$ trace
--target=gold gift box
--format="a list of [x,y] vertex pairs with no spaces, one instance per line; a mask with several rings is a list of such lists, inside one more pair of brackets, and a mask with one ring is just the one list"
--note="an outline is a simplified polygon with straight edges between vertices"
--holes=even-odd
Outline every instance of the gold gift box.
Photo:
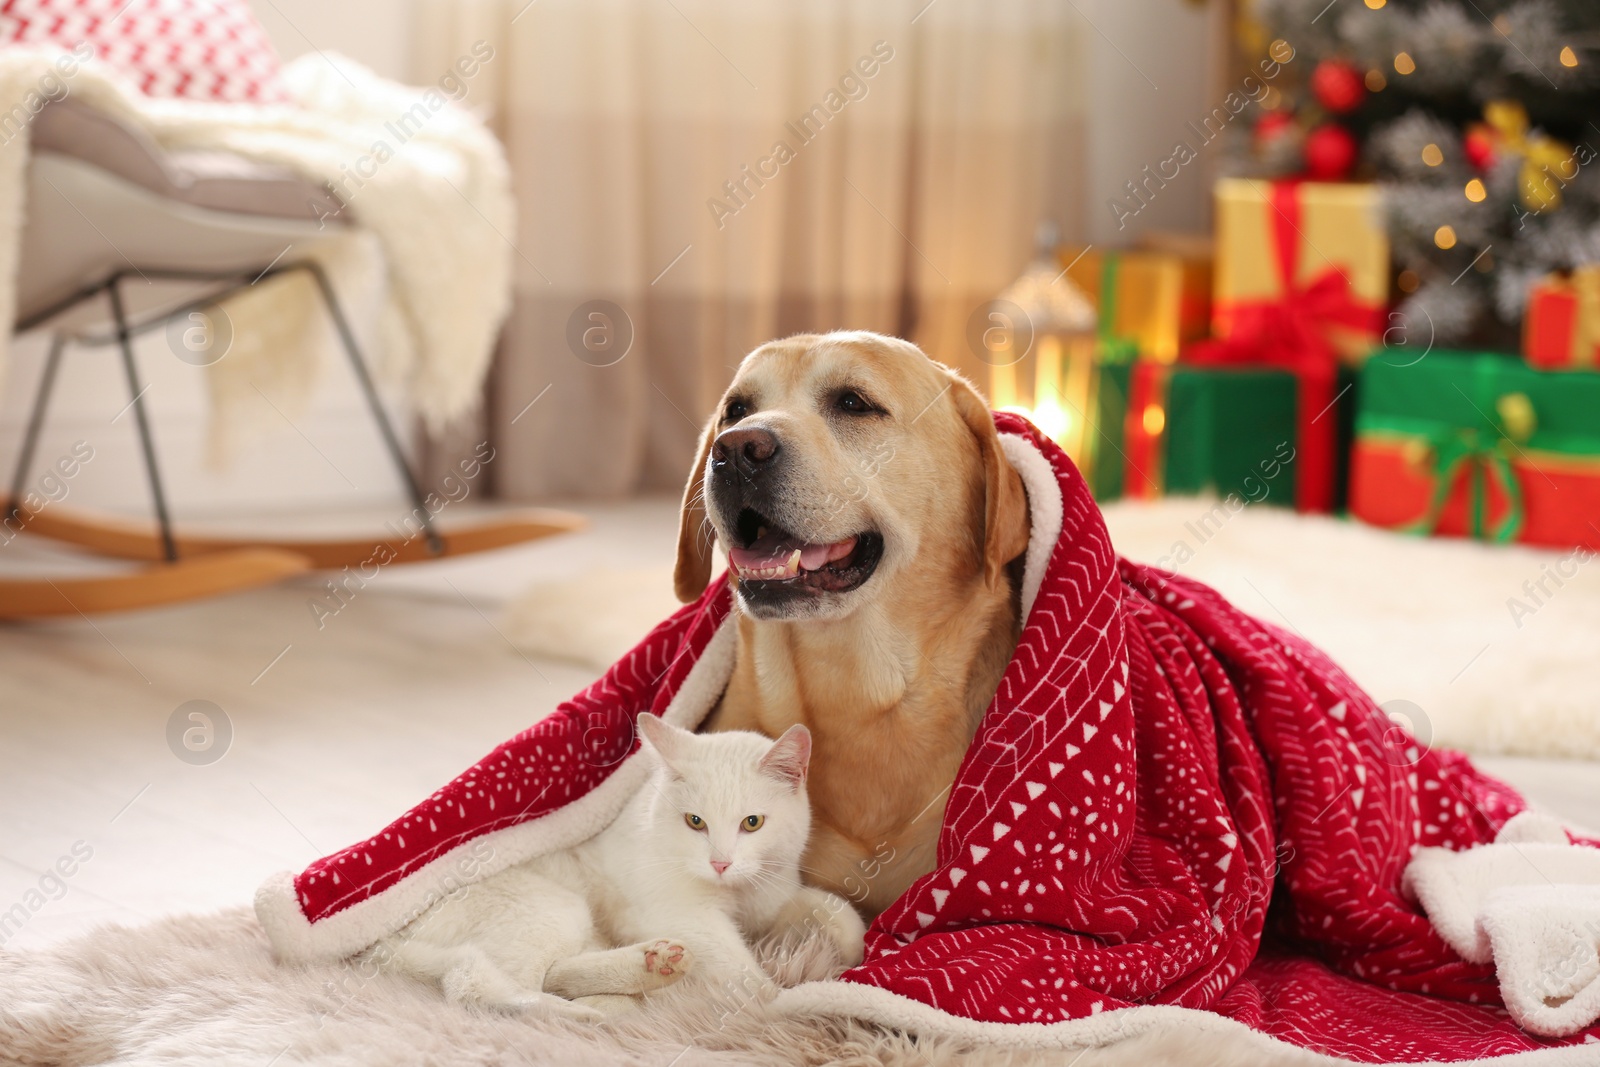
[[1116,290],[1110,336],[1133,343],[1141,358],[1164,362],[1175,362],[1183,343],[1208,335],[1210,327],[1210,305],[1213,282],[1209,239],[1181,234],[1155,234],[1145,237],[1134,250],[1122,251],[1082,245],[1066,245],[1057,252],[1071,280],[1086,292],[1098,307],[1103,307],[1102,287],[1109,255],[1115,257]]
[[[1375,347],[1384,330],[1382,311],[1389,297],[1389,245],[1383,224],[1379,189],[1373,184],[1304,182],[1297,185],[1299,216],[1294,225],[1293,283],[1305,289],[1333,268],[1341,270],[1349,281],[1351,299],[1376,310],[1373,329],[1331,328],[1328,336],[1343,356],[1358,358]],[[1228,177],[1215,185],[1217,248],[1213,307],[1215,335],[1226,338],[1232,334],[1238,307],[1280,301],[1285,295],[1277,248],[1277,228],[1288,224],[1272,201],[1273,181]]]

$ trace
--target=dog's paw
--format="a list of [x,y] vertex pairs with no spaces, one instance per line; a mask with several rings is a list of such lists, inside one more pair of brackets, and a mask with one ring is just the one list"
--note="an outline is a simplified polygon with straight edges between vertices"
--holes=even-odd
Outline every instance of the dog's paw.
[[842,965],[848,968],[858,965],[864,957],[865,924],[849,901],[835,894],[822,890],[807,887],[799,891],[784,910],[777,929],[781,934],[806,938],[820,932],[834,948]]
[[840,907],[830,911],[824,925],[825,933],[838,951],[841,961],[847,968],[859,965],[864,957],[865,923],[852,906],[841,898],[836,898]]

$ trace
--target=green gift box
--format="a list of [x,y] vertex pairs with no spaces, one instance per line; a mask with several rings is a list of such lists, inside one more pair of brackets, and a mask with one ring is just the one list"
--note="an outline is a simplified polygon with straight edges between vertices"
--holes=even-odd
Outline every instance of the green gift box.
[[1403,530],[1557,546],[1600,546],[1600,377],[1591,372],[1542,371],[1506,354],[1433,350],[1421,358],[1399,351],[1374,356],[1363,369],[1362,394],[1352,457],[1351,513],[1371,524]]
[[[1205,367],[1142,362],[1134,365],[1129,387],[1123,484],[1127,496],[1142,498],[1212,492],[1223,498],[1234,496],[1251,503],[1270,502],[1291,507],[1295,502],[1299,387],[1296,377],[1288,371],[1256,367]],[[1336,403],[1318,417],[1331,420],[1338,445],[1334,457],[1335,511],[1344,506],[1348,445],[1353,430],[1355,373],[1340,371]]]
[[1122,445],[1128,410],[1133,364],[1126,362],[1101,363],[1098,369],[1097,383],[1092,402],[1095,435],[1086,441],[1085,454],[1081,469],[1096,499],[1102,502],[1118,499],[1125,494],[1125,459]]

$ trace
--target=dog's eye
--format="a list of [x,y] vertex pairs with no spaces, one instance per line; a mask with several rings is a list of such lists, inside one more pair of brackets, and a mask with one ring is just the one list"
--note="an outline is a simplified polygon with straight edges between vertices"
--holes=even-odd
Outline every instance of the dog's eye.
[[835,402],[836,407],[841,411],[853,414],[863,414],[877,410],[870,403],[858,393],[852,390],[845,390],[838,395]]
[[724,422],[736,422],[741,420],[749,414],[748,404],[740,400],[733,400],[728,403],[724,413]]

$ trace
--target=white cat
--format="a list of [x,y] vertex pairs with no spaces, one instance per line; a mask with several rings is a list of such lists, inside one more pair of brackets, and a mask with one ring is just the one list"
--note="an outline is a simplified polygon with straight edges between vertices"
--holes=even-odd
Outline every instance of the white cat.
[[752,732],[689,733],[646,713],[637,720],[645,749],[656,761],[655,773],[610,826],[586,842],[508,868],[443,900],[369,953],[421,979],[440,982],[450,1001],[588,1019],[633,1006],[627,997],[661,989],[692,971],[696,982],[737,983],[763,999],[776,991],[746,941],[815,925],[834,942],[847,966],[862,960],[864,925],[849,903],[833,894],[799,885],[799,861],[811,827],[805,784],[812,739],[804,726],[794,725],[775,742]]

